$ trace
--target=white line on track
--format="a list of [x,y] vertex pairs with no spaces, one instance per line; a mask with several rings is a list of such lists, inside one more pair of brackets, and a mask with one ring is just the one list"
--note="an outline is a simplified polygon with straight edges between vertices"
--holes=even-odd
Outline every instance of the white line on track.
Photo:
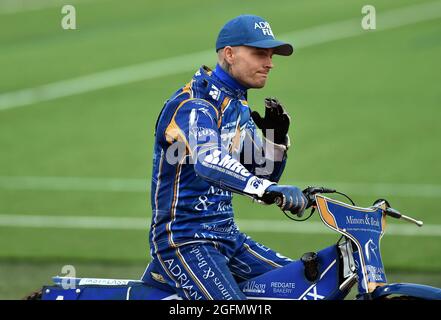
[[109,192],[147,192],[150,188],[150,181],[146,179],[131,179],[109,178],[72,177],[28,177],[24,176],[10,177],[4,176],[0,178],[0,189],[9,190],[35,190],[58,191],[86,191]]
[[[213,60],[215,56],[214,49],[201,52],[149,62],[90,74],[85,76],[60,81],[36,87],[10,92],[0,93],[0,111],[74,95],[150,79],[158,78],[195,70],[201,63]],[[361,28],[361,13],[360,17],[283,34],[280,38],[294,43],[295,48],[302,48],[371,33]],[[377,32],[440,18],[441,14],[441,1],[436,1],[377,13]]]
[[[52,177],[0,176],[0,190],[29,190],[52,191],[117,192],[126,192],[141,193],[150,191],[150,179],[144,179],[101,178],[79,177]],[[283,184],[289,184],[304,187],[309,185],[322,186],[326,186],[348,194],[349,196],[355,195],[379,197],[392,196],[420,198],[441,198],[441,185],[437,184],[383,183],[371,183],[311,181],[307,182],[301,181],[282,181]]]
[[[0,227],[35,228],[76,229],[113,230],[148,230],[150,223],[150,217],[140,218],[135,217],[129,218],[114,217],[68,216],[20,215],[0,214]],[[241,230],[245,232],[266,233],[310,234],[331,234],[335,233],[320,222],[294,222],[290,223],[286,220],[242,220],[238,219],[237,223]],[[403,236],[416,236],[441,237],[441,225],[425,225],[420,228],[416,226],[403,224],[396,224],[387,223],[386,235]]]

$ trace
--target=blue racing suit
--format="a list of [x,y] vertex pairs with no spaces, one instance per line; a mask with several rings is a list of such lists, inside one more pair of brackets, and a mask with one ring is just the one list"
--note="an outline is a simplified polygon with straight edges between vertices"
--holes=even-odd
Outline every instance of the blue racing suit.
[[236,282],[254,277],[286,264],[292,261],[257,243],[240,231],[235,223],[232,205],[232,194],[236,193],[259,199],[269,185],[277,183],[283,171],[286,161],[286,146],[273,144],[270,140],[258,135],[247,101],[247,90],[218,65],[214,71],[205,66],[200,68],[189,83],[177,91],[165,104],[158,118],[155,130],[155,137],[151,194],[152,218],[149,238],[152,261],[141,279],[148,283],[161,284],[176,291],[181,297],[191,299],[246,299],[245,294],[240,290]]

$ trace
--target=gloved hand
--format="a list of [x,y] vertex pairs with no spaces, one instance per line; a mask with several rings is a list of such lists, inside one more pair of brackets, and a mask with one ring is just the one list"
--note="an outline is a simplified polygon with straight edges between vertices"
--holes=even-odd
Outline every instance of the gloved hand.
[[265,116],[263,119],[257,111],[252,111],[251,116],[258,128],[262,130],[265,137],[266,137],[266,129],[274,129],[274,143],[279,144],[283,144],[288,145],[288,140],[287,135],[290,124],[290,117],[286,112],[284,108],[278,100],[274,98],[265,98]]
[[284,185],[278,185],[274,184],[269,186],[265,191],[262,200],[267,203],[274,203],[275,199],[279,196],[282,200],[282,204],[278,204],[281,209],[285,211],[290,211],[294,214],[301,216],[307,205],[308,201],[300,189],[294,186]]

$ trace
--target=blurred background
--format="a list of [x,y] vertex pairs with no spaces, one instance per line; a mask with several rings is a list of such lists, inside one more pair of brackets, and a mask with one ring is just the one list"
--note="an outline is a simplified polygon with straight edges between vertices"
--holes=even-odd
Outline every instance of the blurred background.
[[[275,66],[265,89],[249,91],[249,103],[254,110],[263,111],[263,97],[276,96],[285,104],[293,120],[288,164],[281,182],[302,187],[319,183],[349,194],[359,206],[369,206],[378,198],[386,198],[398,210],[424,221],[422,229],[402,221],[389,221],[381,249],[389,282],[415,282],[441,286],[441,217],[438,209],[441,198],[441,128],[439,121],[441,114],[441,1],[409,0],[343,0],[213,1],[189,0],[185,1],[49,0],[0,0],[0,299],[20,299],[31,291],[51,282],[51,276],[63,275],[62,266],[74,265],[78,277],[138,279],[149,261],[148,230],[150,223],[150,186],[154,125],[163,103],[176,90],[190,80],[194,72],[203,64],[214,67],[216,62],[214,44],[219,30],[227,20],[244,13],[260,15],[269,21],[276,36],[294,44],[295,54],[290,57],[274,57]],[[276,207],[260,206],[245,198],[235,197],[235,212],[240,228],[261,243],[295,259],[305,252],[319,250],[336,242],[340,236],[327,230],[316,215],[306,222],[290,222]],[[363,30],[361,7],[368,4],[376,8],[376,30]],[[62,6],[72,4],[76,10],[76,30],[62,29]]]

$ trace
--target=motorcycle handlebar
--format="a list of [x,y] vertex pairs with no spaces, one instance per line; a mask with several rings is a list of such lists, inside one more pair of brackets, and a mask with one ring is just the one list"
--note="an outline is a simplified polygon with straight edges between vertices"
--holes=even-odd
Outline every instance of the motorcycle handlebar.
[[[325,187],[310,186],[308,187],[302,191],[305,197],[307,198],[308,202],[306,208],[305,206],[305,210],[309,208],[314,205],[315,201],[314,195],[318,194],[319,193],[335,193],[336,191],[337,190]],[[274,202],[277,206],[282,207],[283,205],[283,198],[280,196],[276,196],[274,200]],[[297,213],[290,211],[295,214],[299,217],[303,217],[303,212],[301,213]]]
[[380,200],[375,201],[373,206],[376,208],[381,208],[385,214],[391,217],[398,219],[402,219],[409,222],[413,223],[420,227],[424,226],[423,225],[423,221],[417,220],[408,216],[404,215],[397,210],[392,208],[387,200],[382,199],[378,199]]
[[[387,200],[383,199],[379,199],[373,203],[373,208],[381,208],[385,214],[391,217],[398,219],[402,219],[409,222],[413,223],[420,227],[423,226],[423,222],[402,214],[397,210],[392,208]],[[338,192],[334,189],[325,187],[310,186],[302,191],[308,202],[305,210],[309,208],[315,204],[315,195],[321,193],[338,193],[344,195],[343,193]],[[283,205],[283,196],[277,194],[273,199],[273,203],[280,207],[284,206]],[[291,213],[297,215],[299,218],[302,217],[304,212],[298,213],[290,210]]]

